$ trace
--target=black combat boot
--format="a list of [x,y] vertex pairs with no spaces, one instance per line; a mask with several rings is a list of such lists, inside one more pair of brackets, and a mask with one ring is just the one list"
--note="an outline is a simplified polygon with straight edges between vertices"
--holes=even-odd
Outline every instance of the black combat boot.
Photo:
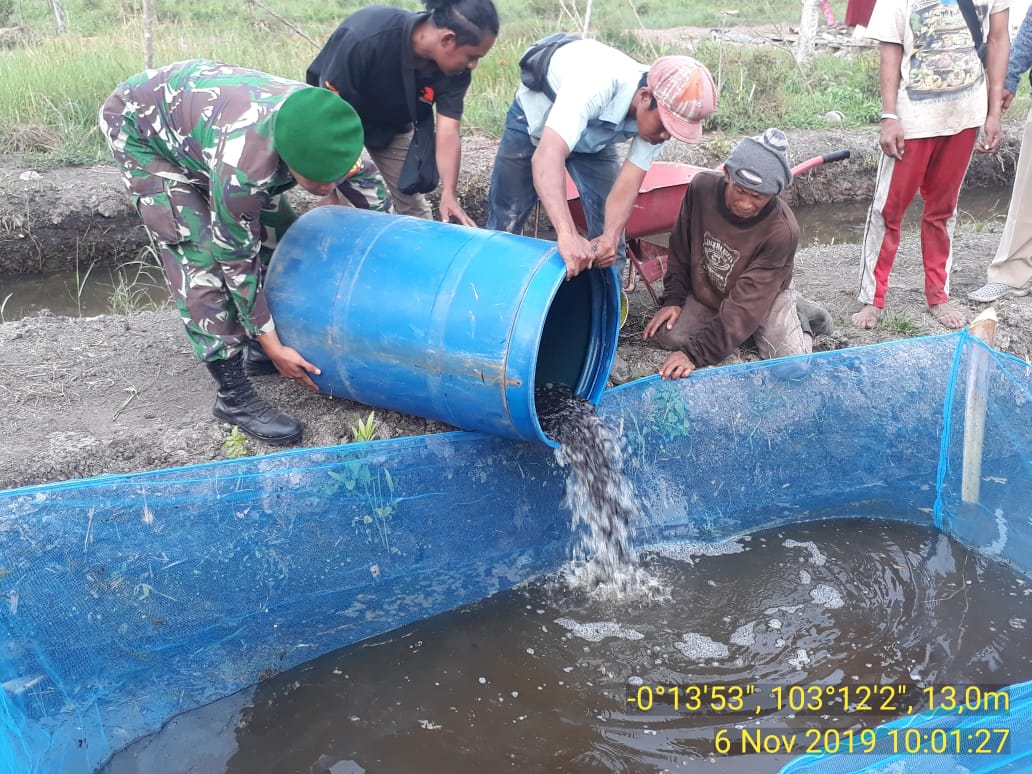
[[271,406],[256,394],[244,371],[243,356],[239,353],[230,358],[205,363],[219,387],[212,413],[216,419],[237,426],[247,435],[270,444],[285,445],[300,441],[303,427],[300,422]]
[[274,374],[279,372],[271,358],[267,356],[259,343],[253,340],[249,341],[243,355],[244,361],[244,373],[248,376],[254,376]]

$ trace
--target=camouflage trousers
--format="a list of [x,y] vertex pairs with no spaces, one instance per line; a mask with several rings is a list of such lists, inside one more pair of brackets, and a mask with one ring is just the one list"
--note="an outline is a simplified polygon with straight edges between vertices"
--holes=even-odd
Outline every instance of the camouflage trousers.
[[[205,193],[186,183],[159,178],[164,186],[162,192],[137,198],[136,206],[142,217],[158,254],[167,282],[195,356],[205,362],[228,358],[243,351],[251,337],[240,322],[234,297],[228,290],[219,262],[213,257],[210,211]],[[256,262],[257,292],[263,285],[265,272],[279,238],[297,217],[284,197],[277,195],[261,216],[263,235],[262,245]],[[190,234],[180,242],[173,243],[163,239],[149,227],[148,221],[167,214],[155,215],[154,209],[171,211],[178,222],[190,225]]]
[[[131,125],[118,111],[102,109],[100,116],[102,130],[122,173],[134,207],[140,215],[162,266],[172,298],[176,305],[194,353],[198,359],[206,362],[229,358],[242,351],[252,337],[240,322],[240,315],[219,261],[214,258],[210,202],[207,191],[171,172],[168,160],[155,158],[153,149],[140,141],[131,130]],[[295,212],[282,194],[273,197],[260,216],[262,240],[260,252],[245,268],[247,274],[256,278],[253,287],[245,289],[251,298],[260,293],[265,271],[278,241],[296,218]],[[254,333],[260,334],[273,329],[271,321]]]
[[394,212],[393,200],[382,176],[375,164],[371,159],[360,157],[352,170],[345,179],[338,184],[338,190],[341,196],[356,208],[365,209],[381,212]]

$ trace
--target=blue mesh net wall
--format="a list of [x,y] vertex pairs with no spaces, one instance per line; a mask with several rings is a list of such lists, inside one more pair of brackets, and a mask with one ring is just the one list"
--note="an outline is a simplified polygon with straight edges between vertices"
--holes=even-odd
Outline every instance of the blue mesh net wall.
[[[562,565],[570,551],[569,516],[559,507],[565,480],[549,449],[466,432],[273,455],[127,476],[108,477],[0,492],[0,668],[5,691],[0,692],[0,771],[91,771],[124,746],[186,712],[331,650],[479,599]],[[635,540],[715,542],[767,527],[841,514],[846,505],[863,504],[865,512],[937,527],[971,547],[1032,575],[1029,448],[1032,368],[961,333],[777,361],[701,371],[682,381],[643,380],[606,393],[598,411],[626,438],[630,476],[644,508]],[[1031,688],[1012,688],[1010,753],[991,762],[1018,772],[1032,738]],[[896,756],[795,760],[789,771],[901,770]],[[959,725],[960,718],[908,718],[909,726]],[[972,772],[990,764],[971,755],[955,759]],[[904,770],[918,771],[920,756]]]
[[563,492],[548,449],[458,433],[279,455],[140,475],[104,478],[5,493],[0,501],[2,655],[7,739],[4,760],[8,771],[89,771],[133,739],[158,728],[172,716],[257,682],[269,670],[283,670],[326,652],[417,619],[475,601],[561,563],[570,527],[554,505]]
[[937,469],[944,403],[956,337],[925,339],[920,345],[868,347],[799,359],[704,370],[685,380],[636,383],[610,392],[600,408],[607,420],[621,428],[631,449],[630,464],[648,515],[644,540],[684,539],[710,541],[819,515],[844,503],[886,504],[888,511],[908,511],[913,504],[931,504]]

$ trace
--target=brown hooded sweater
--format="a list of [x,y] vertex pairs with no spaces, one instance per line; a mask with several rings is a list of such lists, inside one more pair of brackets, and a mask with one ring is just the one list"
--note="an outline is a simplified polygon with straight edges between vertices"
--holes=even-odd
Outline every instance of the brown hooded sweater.
[[689,295],[718,313],[683,349],[697,367],[720,363],[756,331],[760,323],[768,314],[777,295],[789,287],[792,279],[794,255],[799,242],[799,226],[790,208],[776,196],[752,219],[741,219],[730,212],[725,203],[726,182],[721,172],[703,171],[694,177],[688,187],[670,239],[670,250],[661,306],[682,306]]

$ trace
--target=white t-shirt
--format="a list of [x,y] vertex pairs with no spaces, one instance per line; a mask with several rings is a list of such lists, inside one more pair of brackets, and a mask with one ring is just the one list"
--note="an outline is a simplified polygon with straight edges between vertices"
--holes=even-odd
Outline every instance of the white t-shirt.
[[548,82],[557,95],[554,105],[544,93],[531,91],[521,84],[515,97],[526,114],[529,133],[535,145],[539,141],[545,126],[557,132],[573,153],[595,153],[612,144],[632,139],[626,159],[645,171],[662,150],[663,143],[653,145],[637,137],[637,122],[626,117],[642,76],[649,68],[617,50],[593,40],[580,40],[562,46],[553,53],[548,72]]
[[[973,38],[957,3],[938,0],[877,0],[867,30],[867,36],[883,42],[901,44],[903,48],[900,85],[895,113],[900,116],[905,139],[952,135],[969,128],[983,126],[987,113],[988,97],[985,73],[974,47]],[[974,0],[975,11],[982,21],[983,37],[989,33],[989,15],[1009,9],[1010,0]]]

